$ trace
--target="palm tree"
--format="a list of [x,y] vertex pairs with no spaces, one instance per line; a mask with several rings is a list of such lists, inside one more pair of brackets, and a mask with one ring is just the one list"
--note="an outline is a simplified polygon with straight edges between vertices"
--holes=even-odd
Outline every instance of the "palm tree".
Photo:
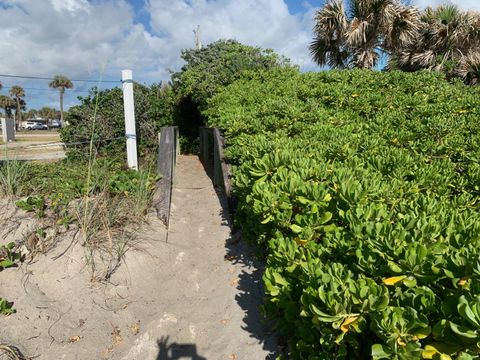
[[24,89],[20,86],[15,85],[10,88],[9,92],[10,96],[14,99],[16,104],[15,115],[16,124],[15,124],[17,131],[21,123],[21,103],[22,99],[25,95],[25,93]]
[[0,95],[0,108],[4,109],[5,117],[6,120],[10,117],[11,111],[15,106],[16,105],[14,100],[8,96],[4,95]]
[[60,75],[56,75],[53,80],[49,83],[49,87],[57,89],[59,89],[60,95],[60,119],[62,126],[64,122],[63,117],[63,100],[65,89],[69,89],[73,88],[73,84],[66,76]]
[[480,84],[480,52],[476,51],[470,51],[467,55],[461,58],[455,70],[455,75],[463,79],[466,84],[471,85],[476,85]]
[[405,5],[398,0],[352,0],[348,2],[348,9],[345,9],[343,0],[328,0],[324,7],[317,12],[315,19],[314,38],[310,46],[311,53],[315,61],[320,65],[328,65],[335,68],[373,68],[378,62],[381,52],[389,54],[395,49],[401,46],[403,47],[415,40],[418,29],[418,12],[416,8]]
[[416,42],[400,48],[394,53],[390,62],[389,67],[409,71],[424,69],[444,72],[451,76],[460,76],[468,83],[472,84],[479,81],[480,55],[480,14],[472,11],[461,11],[454,5],[442,5],[435,9],[428,7],[422,13],[420,19],[419,37]]

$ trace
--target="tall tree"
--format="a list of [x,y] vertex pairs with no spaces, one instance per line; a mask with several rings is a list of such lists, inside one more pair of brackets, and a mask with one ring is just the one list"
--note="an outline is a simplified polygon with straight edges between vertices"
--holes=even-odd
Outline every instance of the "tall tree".
[[43,107],[39,110],[38,111],[38,115],[42,118],[46,120],[50,126],[52,122],[52,120],[56,120],[60,119],[60,112],[57,110],[53,108],[47,107]]
[[394,49],[406,46],[416,39],[418,28],[418,12],[416,8],[405,5],[398,0],[352,0],[348,2],[346,8],[343,0],[328,0],[324,7],[317,12],[315,19],[314,38],[310,46],[310,50],[314,60],[320,65],[328,65],[335,68],[373,68],[378,62],[379,57],[383,53],[390,54]]
[[15,85],[10,88],[9,92],[10,96],[14,99],[16,104],[15,113],[15,118],[16,124],[15,124],[17,131],[19,127],[20,127],[22,119],[21,112],[22,99],[25,95],[25,93],[24,89],[20,86]]
[[421,12],[419,34],[417,41],[399,48],[392,56],[389,67],[409,71],[425,69],[444,72],[448,75],[462,77],[467,83],[474,84],[479,81],[480,57],[480,13],[469,11],[461,11],[454,5],[443,5],[434,9],[430,7]]
[[9,119],[11,112],[12,109],[15,108],[15,102],[11,97],[4,95],[0,95],[0,109],[1,107],[4,111],[5,115],[5,119]]
[[69,89],[73,88],[73,84],[70,79],[69,80],[66,76],[60,75],[56,75],[53,80],[49,83],[49,87],[57,89],[59,89],[60,97],[60,115],[61,115],[60,119],[62,126],[64,122],[63,111],[63,104],[65,89]]
[[198,136],[198,127],[204,125],[204,119],[201,112],[207,108],[207,102],[223,87],[242,77],[245,71],[259,70],[280,67],[291,67],[290,62],[287,58],[277,55],[270,49],[263,49],[242,44],[234,40],[219,40],[199,49],[191,49],[183,50],[181,56],[185,63],[180,71],[172,74],[172,89],[177,99],[175,106],[174,116],[179,127],[180,133],[193,143]]
[[207,99],[213,96],[220,87],[228,85],[240,77],[243,71],[250,70],[266,69],[274,67],[278,67],[291,66],[289,59],[279,56],[270,49],[263,49],[242,44],[234,40],[219,40],[199,49],[188,49],[182,51],[181,56],[185,63],[180,72],[172,73],[172,83],[174,91],[185,97],[190,97],[201,108],[206,106]]
[[26,112],[25,116],[27,120],[34,119],[38,116],[38,110],[34,109],[31,109]]

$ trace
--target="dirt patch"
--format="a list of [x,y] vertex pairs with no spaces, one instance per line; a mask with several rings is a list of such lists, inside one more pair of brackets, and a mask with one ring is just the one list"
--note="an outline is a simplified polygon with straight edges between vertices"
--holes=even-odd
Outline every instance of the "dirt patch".
[[[16,346],[27,358],[32,357],[39,359],[113,359],[123,350],[132,345],[141,332],[142,325],[149,322],[151,314],[145,310],[158,289],[152,292],[152,287],[144,281],[149,277],[144,275],[150,267],[158,266],[158,241],[165,241],[165,232],[162,224],[152,217],[149,225],[143,228],[142,233],[151,233],[154,226],[155,238],[140,235],[143,239],[136,249],[128,252],[119,272],[106,283],[90,282],[90,274],[85,264],[85,254],[74,227],[58,237],[54,247],[45,254],[36,254],[32,259],[31,254],[24,245],[21,249],[27,258],[18,268],[8,268],[0,273],[0,296],[13,302],[16,313],[7,317],[0,317],[0,342]],[[39,220],[17,208],[13,203],[0,200],[0,244],[5,244],[12,241],[22,245],[29,235],[38,225]]]
[[37,225],[37,220],[25,212],[16,207],[13,201],[0,199],[0,245],[4,245],[12,241],[18,244],[24,241]]

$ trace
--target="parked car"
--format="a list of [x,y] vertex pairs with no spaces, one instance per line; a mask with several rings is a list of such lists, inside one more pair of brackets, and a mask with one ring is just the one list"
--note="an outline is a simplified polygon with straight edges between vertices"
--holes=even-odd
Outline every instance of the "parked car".
[[50,125],[49,128],[52,129],[57,129],[61,128],[61,124],[59,120],[52,120]]
[[37,122],[29,121],[28,120],[25,124],[25,129],[30,130],[48,130],[48,126],[45,124]]

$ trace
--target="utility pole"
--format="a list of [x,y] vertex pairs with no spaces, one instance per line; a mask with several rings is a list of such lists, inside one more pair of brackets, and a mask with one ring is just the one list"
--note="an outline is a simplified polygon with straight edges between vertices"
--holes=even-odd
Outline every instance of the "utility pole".
[[202,46],[202,44],[200,38],[200,25],[197,25],[197,29],[195,31],[195,29],[193,30],[195,37],[195,45],[197,50],[201,50]]

